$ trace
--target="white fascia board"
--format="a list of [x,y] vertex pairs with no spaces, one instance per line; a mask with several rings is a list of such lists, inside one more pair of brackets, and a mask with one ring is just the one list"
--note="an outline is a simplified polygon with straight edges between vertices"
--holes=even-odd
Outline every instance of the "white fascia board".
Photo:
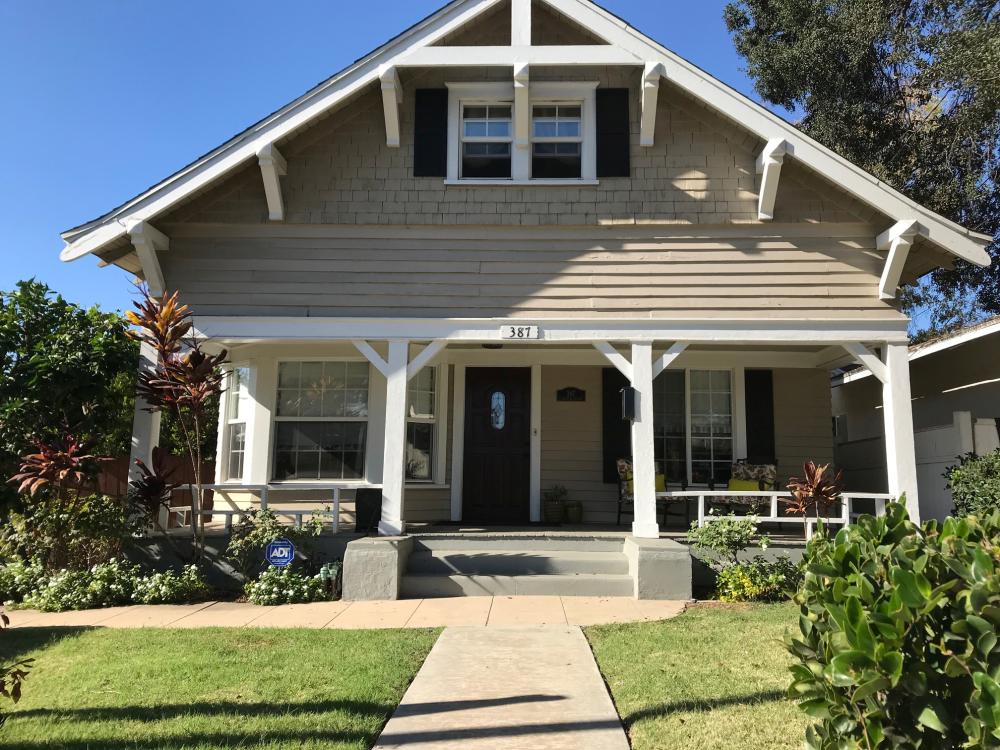
[[989,266],[990,258],[985,248],[993,239],[987,235],[972,232],[920,205],[811,138],[779,117],[649,38],[606,10],[586,0],[541,0],[614,45],[644,60],[660,60],[665,66],[665,77],[735,122],[765,140],[782,136],[793,145],[796,159],[809,166],[860,200],[897,220],[916,216],[927,229],[927,238],[949,252],[980,266]]
[[775,203],[780,174],[785,155],[792,152],[792,148],[788,141],[782,138],[771,138],[767,143],[756,161],[756,172],[761,175],[758,202],[758,219],[762,221],[769,221],[773,219]]
[[552,46],[428,46],[420,47],[396,59],[393,64],[402,67],[512,67],[516,64],[568,66],[595,66],[612,65],[635,66],[645,65],[643,61],[628,51],[614,46],[602,45],[556,45]]
[[261,146],[276,142],[312,121],[340,102],[359,92],[377,79],[379,64],[386,64],[420,46],[432,44],[494,6],[502,0],[457,0],[418,24],[213,151],[130,201],[106,217],[80,228],[64,232],[62,236],[67,243],[59,255],[62,261],[71,261],[95,251],[126,234],[122,222],[148,220],[254,158]]
[[955,335],[944,340],[921,347],[908,355],[911,361],[944,351],[980,338],[1000,333],[1000,320],[996,323]]
[[640,146],[649,147],[654,145],[656,117],[660,80],[665,74],[665,68],[661,62],[647,62],[644,67],[642,82],[640,130]]
[[[515,322],[538,324],[541,338],[525,344],[559,341],[585,343],[596,341],[622,342],[645,341],[759,344],[778,343],[823,345],[851,341],[906,343],[906,319],[850,319],[841,321],[733,319],[539,319],[517,318]],[[500,328],[513,320],[506,318],[346,318],[259,316],[195,316],[195,335],[231,343],[276,340],[299,341],[330,340],[393,340],[467,342],[502,342]]]
[[386,135],[386,143],[388,147],[396,148],[400,147],[400,122],[399,109],[403,99],[403,92],[397,70],[394,66],[382,65],[379,69],[379,76],[382,94]]
[[257,155],[262,177],[269,214],[269,219],[273,221],[280,221],[284,219],[284,207],[280,181],[280,177],[287,174],[287,162],[273,144],[267,144],[257,151]]

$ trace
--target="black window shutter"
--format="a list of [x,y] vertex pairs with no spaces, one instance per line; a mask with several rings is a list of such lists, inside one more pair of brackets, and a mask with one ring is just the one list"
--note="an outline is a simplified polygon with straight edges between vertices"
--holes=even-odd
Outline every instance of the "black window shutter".
[[776,464],[774,413],[773,375],[772,370],[756,370],[746,369],[745,375],[746,420],[747,430],[747,461],[751,464]]
[[596,156],[597,177],[630,177],[630,133],[628,88],[597,88],[596,93],[596,125],[597,133]]
[[617,458],[627,458],[631,456],[631,434],[629,422],[622,419],[622,407],[621,390],[629,384],[626,378],[616,368],[602,368],[602,431],[603,483],[617,483],[618,477],[616,462]]
[[414,142],[414,177],[446,177],[447,170],[448,89],[417,89],[415,93]]

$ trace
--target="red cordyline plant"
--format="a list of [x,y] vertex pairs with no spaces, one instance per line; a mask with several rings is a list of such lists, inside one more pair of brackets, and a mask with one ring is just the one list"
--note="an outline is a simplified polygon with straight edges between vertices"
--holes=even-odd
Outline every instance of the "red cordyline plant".
[[10,478],[8,482],[18,485],[17,489],[19,493],[35,496],[38,491],[46,487],[52,488],[61,498],[68,501],[68,495],[79,499],[80,493],[93,481],[98,461],[105,460],[88,453],[90,445],[67,433],[59,440],[46,443],[41,441],[36,444],[37,452],[23,456],[19,472]]
[[843,489],[843,470],[833,474],[829,464],[818,465],[810,460],[803,465],[804,478],[790,478],[787,488],[791,491],[792,496],[783,500],[789,513],[802,515],[805,528],[807,516],[811,515],[818,520],[821,516],[828,517],[831,509],[839,502]]
[[140,373],[137,391],[153,411],[168,411],[174,415],[179,425],[192,466],[196,494],[192,495],[192,522],[196,556],[200,554],[204,541],[204,525],[200,514],[196,513],[196,500],[203,496],[201,437],[209,402],[221,394],[224,375],[221,369],[227,358],[225,349],[214,355],[203,352],[199,341],[189,336],[192,326],[190,309],[179,302],[179,293],[165,293],[159,298],[153,297],[144,285],[139,287],[140,300],[133,304],[136,310],[125,313],[128,320],[137,329],[131,332],[132,337],[151,348],[156,358],[154,366]]

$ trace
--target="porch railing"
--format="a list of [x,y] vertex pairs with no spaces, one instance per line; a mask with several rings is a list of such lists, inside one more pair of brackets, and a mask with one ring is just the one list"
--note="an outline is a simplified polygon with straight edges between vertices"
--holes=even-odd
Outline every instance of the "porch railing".
[[[709,490],[698,490],[670,491],[656,493],[657,498],[669,501],[675,501],[695,499],[697,503],[697,522],[700,527],[720,517],[707,512],[706,502],[716,497],[720,503],[725,499],[747,507],[767,505],[769,510],[768,515],[756,514],[760,523],[779,524],[803,524],[803,516],[783,516],[779,514],[779,499],[789,497],[788,491],[753,491]],[[839,516],[822,517],[818,520],[828,524],[848,525],[862,514],[854,512],[853,503],[860,500],[873,502],[876,517],[885,514],[886,503],[894,499],[891,494],[881,493],[845,492],[840,495],[841,512]],[[805,518],[806,536],[810,539],[814,533],[817,518]]]
[[[202,510],[200,497],[194,484],[183,485],[190,491],[193,501],[191,507],[170,509],[184,515],[189,525],[191,516],[205,515],[212,516],[220,515],[224,517],[226,530],[231,531],[234,518],[245,518],[254,509],[270,509],[275,515],[293,520],[296,528],[302,528],[306,515],[331,517],[333,534],[339,533],[341,494],[342,489],[357,489],[357,485],[342,485],[327,483],[296,483],[292,485],[243,484],[223,483],[223,484],[202,484],[202,490],[212,490],[217,498],[221,496],[230,504],[230,508],[218,508],[214,507]],[[286,491],[331,491],[332,509],[271,507],[269,493]],[[239,507],[224,496],[228,493],[247,493],[259,495],[259,503],[254,507]],[[318,501],[294,499],[280,501],[284,503],[314,503]]]

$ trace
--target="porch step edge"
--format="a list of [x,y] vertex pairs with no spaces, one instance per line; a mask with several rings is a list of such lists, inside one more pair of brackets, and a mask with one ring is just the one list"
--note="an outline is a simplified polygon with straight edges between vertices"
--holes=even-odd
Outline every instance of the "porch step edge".
[[536,551],[481,549],[435,549],[414,551],[409,558],[407,572],[414,575],[507,575],[511,576],[593,574],[619,575],[628,573],[628,560],[621,551],[594,551],[560,550]]
[[465,575],[405,575],[401,582],[401,598],[428,598],[462,596],[514,596],[518,595],[553,596],[632,596],[634,592],[634,582],[630,575],[588,574],[569,575],[535,575],[513,576]]

